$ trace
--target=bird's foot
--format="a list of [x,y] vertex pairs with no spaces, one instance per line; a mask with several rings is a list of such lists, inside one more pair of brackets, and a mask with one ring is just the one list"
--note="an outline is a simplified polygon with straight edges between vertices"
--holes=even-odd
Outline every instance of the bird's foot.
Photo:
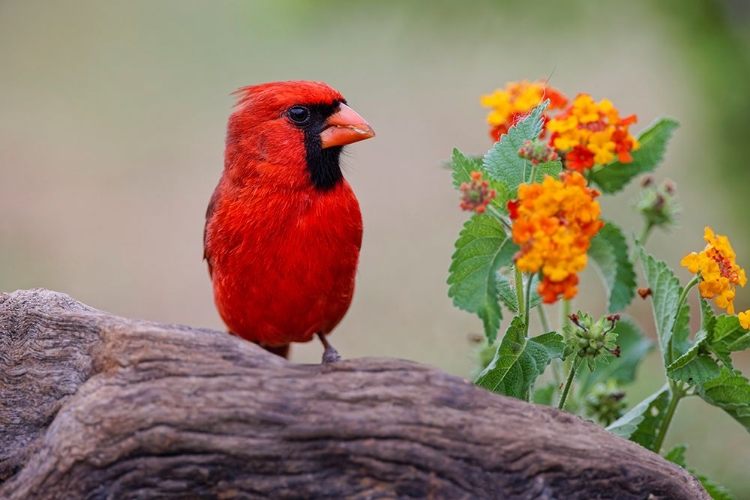
[[325,364],[337,362],[341,360],[341,356],[339,355],[337,351],[328,341],[324,333],[318,332],[317,334],[323,345],[325,349],[324,353],[322,357],[322,364]]
[[325,364],[337,362],[341,360],[341,356],[339,354],[336,349],[329,345],[325,350],[322,357],[322,363]]

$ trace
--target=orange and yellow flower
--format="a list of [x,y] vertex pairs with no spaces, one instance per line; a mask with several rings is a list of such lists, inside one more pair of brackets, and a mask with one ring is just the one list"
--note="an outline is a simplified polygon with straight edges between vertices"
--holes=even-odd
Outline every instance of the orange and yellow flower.
[[750,310],[748,310],[738,314],[738,317],[741,327],[747,330],[750,330]]
[[[700,274],[700,281],[698,285],[702,297],[709,299],[715,298],[716,305],[726,310],[728,314],[734,314],[734,306],[735,290],[737,285],[744,287],[747,282],[745,271],[736,264],[736,255],[727,237],[722,235],[715,235],[711,228],[705,227],[704,238],[707,244],[704,250],[698,253],[694,252],[686,255],[681,261],[681,265],[688,268],[691,273]],[[740,320],[744,328],[750,326],[749,310]]]
[[518,198],[507,203],[512,222],[512,239],[521,248],[514,258],[519,271],[535,273],[541,271],[543,278],[537,289],[545,303],[554,303],[561,295],[567,300],[577,295],[578,273],[585,268],[590,240],[604,224],[599,220],[600,207],[596,199],[599,195],[599,191],[587,187],[585,178],[579,172],[563,172],[560,176],[560,181],[548,175],[542,183],[522,184],[518,191]]
[[640,145],[635,137],[629,133],[629,125],[636,123],[636,115],[620,118],[619,112],[607,98],[596,103],[589,94],[579,94],[567,109],[546,123],[546,130],[551,133],[550,142],[557,150],[564,152],[565,167],[571,170],[582,172],[597,165],[606,165],[617,159],[622,163],[632,162],[631,152],[638,149]]
[[545,99],[550,99],[548,110],[563,109],[569,100],[560,92],[542,82],[534,82],[522,81],[507,83],[504,89],[497,89],[491,94],[483,95],[480,102],[483,107],[492,108],[487,117],[487,122],[491,127],[490,136],[495,142],[521,119],[525,116]]

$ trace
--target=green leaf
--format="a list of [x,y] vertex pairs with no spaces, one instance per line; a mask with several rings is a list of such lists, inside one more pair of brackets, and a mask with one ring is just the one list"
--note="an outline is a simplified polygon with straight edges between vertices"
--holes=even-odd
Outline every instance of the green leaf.
[[707,349],[715,355],[722,363],[726,367],[732,371],[733,365],[730,353],[743,350],[750,348],[750,332],[740,326],[738,317],[734,315],[722,315],[715,318],[715,323],[710,335],[708,335],[708,342]]
[[636,370],[648,352],[654,347],[654,343],[646,337],[642,330],[633,319],[623,316],[617,323],[614,331],[617,335],[617,343],[621,348],[621,356],[617,358],[610,358],[608,363],[599,362],[592,373],[585,370],[579,370],[580,394],[587,394],[593,386],[600,382],[605,382],[609,380],[614,380],[623,385],[631,383],[635,380]]
[[[518,313],[518,303],[516,291],[514,284],[511,284],[510,279],[499,272],[497,277],[500,301],[513,313]],[[540,279],[538,274],[533,277],[531,285],[530,306],[532,309],[541,303],[541,297],[537,290]]]
[[660,428],[663,423],[667,408],[672,397],[668,385],[664,385],[662,388],[644,400],[606,428],[609,432],[637,443],[652,451]]
[[595,237],[591,239],[591,245],[587,253],[593,260],[606,287],[608,300],[608,313],[614,313],[619,312],[629,305],[635,293],[636,279],[632,263],[629,257],[627,242],[619,227],[610,222],[606,223]]
[[678,122],[670,118],[660,118],[639,134],[638,139],[640,143],[640,148],[632,153],[633,161],[629,163],[622,163],[618,161],[591,172],[590,181],[596,184],[603,193],[615,193],[621,190],[635,177],[641,174],[652,171],[660,164],[663,159],[667,144],[675,129],[679,126]]
[[482,172],[482,159],[467,156],[456,148],[454,148],[450,165],[452,172],[453,185],[458,190],[462,184],[471,182],[471,173],[475,171]]
[[[485,156],[483,162],[484,169],[491,178],[507,186],[506,198],[504,202],[517,197],[518,186],[529,180],[532,165],[529,160],[519,157],[519,151],[525,141],[538,138],[543,129],[543,114],[549,103],[549,99],[538,106],[525,118],[509,129]],[[539,165],[536,179],[543,178],[545,174],[558,175],[561,169],[561,162],[555,161]]]
[[741,351],[750,348],[750,332],[740,326],[738,317],[734,315],[722,315],[716,318],[716,323],[711,340],[711,348],[720,345],[730,352]]
[[479,386],[494,392],[521,399],[528,400],[530,390],[534,382],[545,370],[551,359],[560,357],[565,346],[562,336],[553,331],[528,340],[524,335],[524,327],[523,320],[518,317],[514,317],[496,352],[494,359],[486,369],[480,374],[475,383]]
[[[689,347],[687,340],[690,333],[689,324],[689,306],[686,300],[682,305],[681,309],[677,312],[677,306],[683,289],[678,279],[664,261],[657,260],[640,248],[640,254],[646,280],[652,291],[652,309],[655,320],[659,344],[663,357],[665,367],[671,364],[671,360],[675,359],[682,355]],[[667,349],[669,341],[674,335],[673,352],[668,354]]]
[[693,469],[688,469],[688,471],[695,475],[711,498],[714,500],[736,500],[736,497],[726,488],[720,485],[710,478],[703,474],[697,472]]
[[707,382],[721,376],[721,370],[718,364],[711,356],[706,353],[705,345],[708,337],[703,337],[698,341],[684,354],[667,367],[667,375],[674,380],[682,381],[692,385]]
[[490,344],[494,343],[500,324],[502,314],[498,299],[497,271],[503,266],[510,264],[517,247],[507,235],[498,221],[491,215],[474,216],[465,223],[456,243],[456,250],[452,257],[452,262],[449,270],[450,274],[447,282],[450,286],[448,294],[453,300],[454,305],[463,310],[477,314],[483,321],[485,334]]
[[674,446],[664,454],[664,458],[669,461],[685,469],[687,468],[686,461],[686,455],[687,445],[681,444]]
[[721,408],[750,432],[750,382],[738,371],[734,371],[722,366],[720,376],[697,386],[697,392],[699,396],[711,405]]
[[[462,184],[472,182],[471,173],[477,171],[484,174],[482,163],[484,159],[467,156],[456,148],[454,148],[452,158],[450,165],[452,172],[453,186],[459,190]],[[507,193],[508,189],[506,185],[490,178],[486,179],[492,189],[496,190],[496,196],[491,200],[491,204],[504,213],[508,213],[506,207],[508,199]]]

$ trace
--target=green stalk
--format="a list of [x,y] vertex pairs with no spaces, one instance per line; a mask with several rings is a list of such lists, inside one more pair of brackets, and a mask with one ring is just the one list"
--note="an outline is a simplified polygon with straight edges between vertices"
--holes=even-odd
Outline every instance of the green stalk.
[[526,317],[524,297],[523,288],[523,278],[522,274],[517,265],[514,266],[515,280],[515,284],[516,296],[518,304],[518,313],[519,317],[525,318]]
[[527,281],[525,293],[525,305],[524,309],[525,313],[524,315],[524,319],[525,327],[524,325],[525,336],[528,337],[530,316],[530,311],[531,307],[530,303],[531,287],[533,278],[533,274],[530,273]]
[[650,222],[646,222],[640,235],[637,240],[638,245],[645,247],[646,242],[648,239],[654,226],[654,224]]
[[542,331],[544,333],[551,331],[549,323],[546,312],[542,304],[540,304],[537,308]]
[[538,165],[536,165],[532,164],[531,174],[530,178],[528,182],[529,184],[534,183],[534,179],[535,179],[538,168]]
[[560,330],[568,323],[571,310],[571,301],[563,298],[562,304],[560,308],[561,313],[560,324]]
[[654,227],[654,223],[646,222],[643,228],[641,233],[637,239],[634,247],[631,253],[630,258],[634,265],[638,262],[639,254],[637,250],[639,246],[641,247],[645,247],[646,242],[651,233],[651,232]]
[[580,363],[584,358],[576,354],[575,356],[576,360],[571,363],[570,371],[558,404],[558,409],[564,409],[564,406],[574,379],[575,374]]
[[664,441],[669,427],[674,416],[677,405],[684,394],[682,391],[677,391],[674,383],[670,381],[670,395],[671,397],[664,420],[660,428],[652,450],[656,453],[660,453]]
[[[681,309],[685,302],[687,297],[688,292],[700,281],[700,275],[695,275],[691,281],[686,285],[679,297],[675,315],[678,317],[680,313]],[[671,334],[665,352],[666,364],[667,368],[673,361],[672,350],[672,337]]]

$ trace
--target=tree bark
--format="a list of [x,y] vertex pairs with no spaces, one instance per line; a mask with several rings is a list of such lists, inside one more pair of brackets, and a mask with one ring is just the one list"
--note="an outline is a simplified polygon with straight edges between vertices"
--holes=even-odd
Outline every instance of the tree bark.
[[255,498],[373,498],[650,499],[701,499],[709,497],[691,474],[639,446],[617,437],[573,415],[485,392],[467,381],[417,363],[393,359],[351,359],[328,365],[302,365],[290,363],[227,333],[123,318],[90,308],[62,294],[42,289],[0,295],[0,499]]

